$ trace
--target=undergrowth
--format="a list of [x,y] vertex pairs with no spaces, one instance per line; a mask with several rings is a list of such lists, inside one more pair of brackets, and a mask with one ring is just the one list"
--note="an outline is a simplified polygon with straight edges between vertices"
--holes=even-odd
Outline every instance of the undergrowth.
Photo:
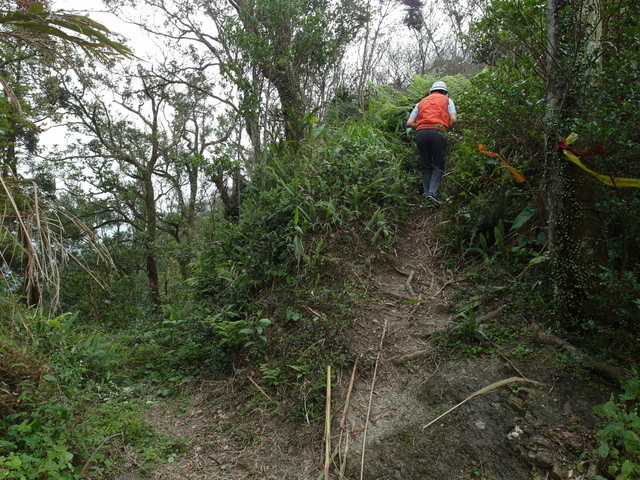
[[[594,406],[594,411],[602,418],[604,423],[603,428],[595,435],[599,445],[594,453],[601,459],[605,475],[597,475],[594,480],[605,480],[609,479],[622,480],[632,480],[640,477],[640,379],[634,377],[622,385],[624,392],[617,397],[613,395],[607,404]],[[582,463],[578,466],[582,472],[586,464]]]
[[[149,388],[154,382],[143,378],[130,363],[132,356],[126,344],[126,335],[109,335],[84,328],[77,323],[77,314],[66,314],[46,320],[33,312],[24,312],[19,323],[5,322],[5,330],[23,334],[10,341],[5,339],[0,357],[0,373],[5,395],[0,396],[0,410],[5,414],[0,419],[0,478],[32,479],[45,478],[70,480],[105,477],[119,471],[124,472],[125,459],[133,459],[142,472],[150,470],[180,453],[184,447],[182,441],[157,434],[145,419],[145,412],[154,398],[163,393]],[[162,389],[176,388],[185,379],[163,379]]]
[[[1,354],[3,390],[0,451],[0,478],[46,478],[72,480],[122,472],[122,458],[130,455],[143,474],[161,462],[171,462],[184,449],[185,443],[156,435],[143,418],[149,404],[177,393],[195,379],[233,374],[252,379],[244,392],[269,413],[293,422],[317,422],[324,414],[327,365],[343,370],[355,362],[345,336],[353,317],[352,307],[367,294],[355,267],[367,267],[373,253],[391,251],[400,227],[421,197],[414,146],[403,123],[427,80],[423,78],[408,92],[380,89],[366,116],[314,127],[296,149],[274,144],[259,169],[259,180],[243,187],[240,215],[230,218],[214,214],[200,225],[199,253],[187,279],[166,289],[169,302],[155,308],[145,300],[144,276],[135,268],[135,247],[120,252],[129,270],[111,278],[110,290],[96,292],[77,271],[62,299],[69,312],[47,318],[27,309],[19,318],[7,312],[5,328],[13,346]],[[462,306],[447,331],[436,335],[437,351],[447,358],[506,355],[522,360],[534,359],[539,351],[525,336],[532,323],[554,328],[553,293],[549,287],[549,262],[544,181],[540,174],[542,139],[537,124],[510,122],[487,148],[497,150],[528,179],[520,184],[503,164],[476,149],[496,128],[482,116],[468,114],[465,129],[450,135],[450,171],[444,183],[446,200],[438,236],[450,257],[443,260],[450,269],[465,270],[467,289],[458,300]],[[620,339],[602,346],[610,358],[619,359],[636,348],[640,288],[633,271],[621,275],[628,232],[623,221],[610,248],[619,264],[600,272],[601,289],[590,299],[612,313],[613,320],[600,324],[586,318],[564,330],[578,337]],[[471,82],[455,77],[449,82],[466,110],[527,120],[521,92],[537,94],[542,86],[530,79],[520,79],[516,90],[510,76],[488,69]],[[600,435],[600,455],[609,459],[612,475],[632,473],[636,412],[625,411],[622,403],[612,403],[601,410],[612,427]],[[495,308],[504,308],[505,323],[488,314]],[[30,355],[39,359],[30,370],[25,366]],[[239,443],[254,441],[238,434]]]

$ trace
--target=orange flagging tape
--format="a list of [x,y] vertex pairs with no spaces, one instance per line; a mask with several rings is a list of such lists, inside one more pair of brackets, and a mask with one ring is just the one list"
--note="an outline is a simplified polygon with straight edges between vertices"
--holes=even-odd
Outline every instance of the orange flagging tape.
[[478,150],[482,153],[489,156],[498,157],[502,163],[506,166],[515,178],[521,183],[526,181],[524,176],[518,172],[515,168],[511,167],[503,158],[502,156],[496,153],[490,152],[485,150],[485,146],[481,144],[478,146]]

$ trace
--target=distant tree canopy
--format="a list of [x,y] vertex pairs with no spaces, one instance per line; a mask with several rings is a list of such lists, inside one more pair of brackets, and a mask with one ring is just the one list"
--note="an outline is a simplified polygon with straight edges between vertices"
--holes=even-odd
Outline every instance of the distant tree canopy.
[[[0,224],[3,234],[2,249],[3,277],[10,290],[17,289],[15,283],[21,281],[23,294],[31,305],[40,305],[42,301],[42,282],[57,283],[59,263],[68,258],[62,239],[59,218],[66,216],[56,209],[41,202],[36,183],[23,181],[19,173],[19,161],[36,153],[39,131],[34,122],[55,115],[60,103],[56,82],[50,72],[62,58],[68,58],[70,49],[77,48],[86,56],[103,62],[115,56],[132,57],[129,48],[113,39],[113,33],[101,24],[83,16],[48,11],[44,2],[19,2],[15,4],[5,1],[0,4],[0,82],[5,95],[0,102],[0,158],[3,162]],[[54,305],[57,293],[51,301]]]

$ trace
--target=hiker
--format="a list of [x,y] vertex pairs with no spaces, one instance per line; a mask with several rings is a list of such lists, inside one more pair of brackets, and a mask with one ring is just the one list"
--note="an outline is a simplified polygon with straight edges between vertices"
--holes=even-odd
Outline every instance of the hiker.
[[415,130],[415,140],[421,160],[423,183],[425,201],[440,205],[441,201],[437,194],[445,168],[445,156],[447,141],[444,133],[452,128],[457,121],[457,116],[454,103],[449,97],[446,83],[442,81],[435,81],[429,91],[429,95],[421,100],[412,111],[407,122],[407,127]]

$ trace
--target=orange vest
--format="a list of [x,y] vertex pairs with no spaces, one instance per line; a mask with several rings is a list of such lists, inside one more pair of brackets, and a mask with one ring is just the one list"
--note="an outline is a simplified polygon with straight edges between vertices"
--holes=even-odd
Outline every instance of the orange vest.
[[415,130],[428,129],[433,129],[448,130],[450,116],[448,112],[449,97],[440,93],[432,93],[420,101],[418,105],[418,114],[416,120],[416,125]]

